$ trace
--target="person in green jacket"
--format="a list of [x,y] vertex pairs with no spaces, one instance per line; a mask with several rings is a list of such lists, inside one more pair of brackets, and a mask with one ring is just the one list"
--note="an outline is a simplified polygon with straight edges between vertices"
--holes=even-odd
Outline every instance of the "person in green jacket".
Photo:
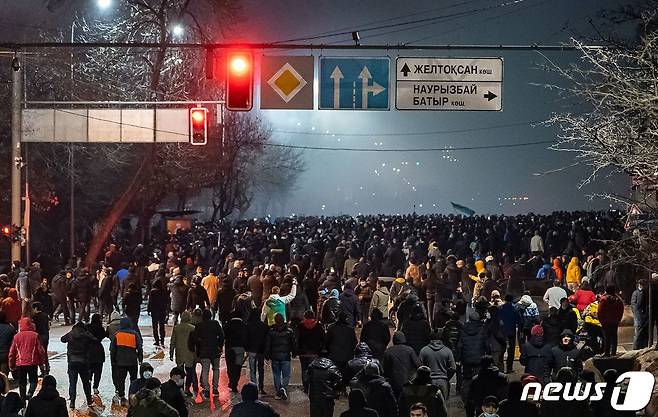
[[130,407],[128,410],[127,417],[179,417],[178,411],[172,407],[159,397],[161,393],[160,388],[161,382],[156,378],[152,378],[146,381],[144,388],[140,389],[136,394],[130,397]]
[[297,289],[297,282],[295,278],[293,281],[291,291],[288,295],[283,297],[279,295],[280,289],[278,286],[272,287],[271,294],[265,302],[262,309],[261,320],[267,323],[271,328],[275,323],[275,317],[277,314],[281,314],[285,322],[287,322],[286,311],[286,305],[290,303],[295,298]]
[[[174,355],[176,365],[180,367],[184,367],[186,376],[185,381],[185,388],[184,392],[186,396],[197,398],[198,386],[197,376],[195,368],[196,364],[196,356],[194,351],[189,349],[189,344],[190,336],[195,329],[195,326],[191,322],[192,317],[189,311],[184,311],[181,315],[181,322],[174,327],[170,342],[170,360],[174,361]],[[192,387],[194,394],[190,391],[190,387]]]

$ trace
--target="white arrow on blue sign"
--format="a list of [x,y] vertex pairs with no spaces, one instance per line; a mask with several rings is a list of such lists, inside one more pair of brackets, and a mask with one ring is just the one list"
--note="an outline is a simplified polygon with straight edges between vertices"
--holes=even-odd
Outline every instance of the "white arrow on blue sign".
[[388,57],[367,58],[345,57],[320,57],[320,81],[319,108],[335,110],[343,109],[356,110],[389,110],[389,73],[390,61]]

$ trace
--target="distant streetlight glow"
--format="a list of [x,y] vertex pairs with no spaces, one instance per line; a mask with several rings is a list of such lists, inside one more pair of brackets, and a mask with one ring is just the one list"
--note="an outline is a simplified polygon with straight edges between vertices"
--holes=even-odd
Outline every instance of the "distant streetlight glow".
[[182,25],[178,24],[173,26],[172,31],[174,36],[179,37],[183,35],[184,33],[184,29]]
[[112,5],[112,0],[97,0],[97,4],[99,8],[104,9],[106,9]]

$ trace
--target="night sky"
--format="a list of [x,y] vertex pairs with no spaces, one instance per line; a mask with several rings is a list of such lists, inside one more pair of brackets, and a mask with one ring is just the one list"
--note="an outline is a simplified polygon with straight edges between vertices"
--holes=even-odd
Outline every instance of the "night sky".
[[[552,174],[536,175],[572,165],[571,154],[547,150],[545,144],[518,148],[443,152],[367,153],[307,150],[304,154],[307,166],[284,209],[272,215],[310,214],[409,213],[415,208],[418,213],[451,212],[450,200],[471,207],[479,213],[514,213],[609,208],[609,201],[591,200],[588,195],[606,190],[627,193],[629,179],[618,176],[601,177],[593,184],[579,190],[578,185],[588,174],[587,167],[571,167]],[[260,116],[272,126],[275,142],[317,147],[390,148],[464,147],[541,141],[555,138],[556,130],[530,124],[545,120],[553,112],[578,110],[573,105],[536,84],[563,83],[559,77],[539,68],[547,60],[537,52],[390,51],[377,52],[312,51],[314,55],[390,56],[393,64],[397,55],[504,57],[503,112],[441,112],[274,111],[260,111]],[[519,3],[441,21],[361,33],[362,44],[558,44],[594,33],[588,21],[602,9],[630,3],[604,0],[526,0]],[[425,18],[479,9],[513,1],[497,0],[405,1],[295,0],[251,1],[245,2],[247,19],[229,40],[268,42]],[[0,22],[9,24],[0,33],[1,40],[17,40],[9,29],[12,24],[23,33],[19,40],[34,39],[34,29],[24,25],[58,27],[58,21],[70,22],[70,9],[64,7],[51,14],[39,0],[3,0]],[[545,52],[547,57],[562,65],[579,61],[577,52]],[[350,35],[311,41],[317,43],[352,43]],[[430,135],[408,135],[419,132],[440,132]],[[485,129],[502,125],[515,125],[501,128]],[[394,97],[391,93],[390,100],[394,108]]]

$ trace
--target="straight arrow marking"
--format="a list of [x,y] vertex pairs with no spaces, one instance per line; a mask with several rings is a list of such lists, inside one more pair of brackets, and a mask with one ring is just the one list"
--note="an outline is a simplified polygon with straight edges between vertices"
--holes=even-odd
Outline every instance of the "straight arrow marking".
[[338,66],[336,66],[329,77],[334,80],[333,103],[333,109],[340,109],[340,80],[344,78],[343,74]]

